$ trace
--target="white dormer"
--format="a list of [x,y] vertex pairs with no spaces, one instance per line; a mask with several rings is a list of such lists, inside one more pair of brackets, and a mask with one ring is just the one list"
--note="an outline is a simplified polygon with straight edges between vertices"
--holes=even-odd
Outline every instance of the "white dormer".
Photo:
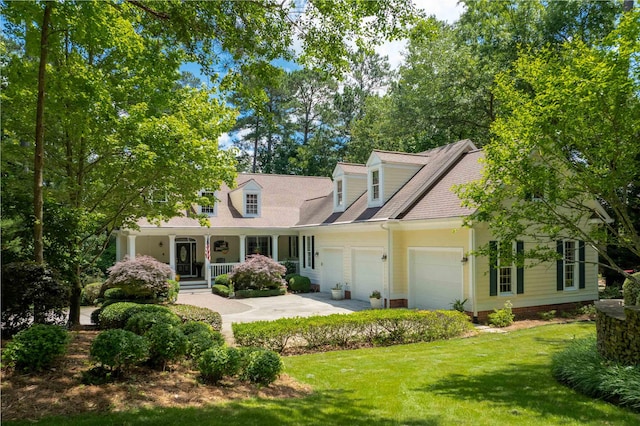
[[379,151],[373,151],[368,160],[366,165],[367,171],[367,183],[368,207],[381,207],[421,169],[427,163],[429,156],[421,154],[409,154]]
[[230,198],[233,206],[245,217],[261,217],[261,198],[262,188],[255,180],[251,179],[236,189],[230,192]]
[[204,203],[197,206],[197,214],[205,214],[211,217],[213,216],[217,216],[217,210],[218,200],[215,192],[212,191],[202,190],[199,195],[208,199],[209,203]]
[[366,167],[361,164],[338,163],[335,168],[333,174],[333,196],[334,212],[343,212],[366,191],[367,187],[366,178]]

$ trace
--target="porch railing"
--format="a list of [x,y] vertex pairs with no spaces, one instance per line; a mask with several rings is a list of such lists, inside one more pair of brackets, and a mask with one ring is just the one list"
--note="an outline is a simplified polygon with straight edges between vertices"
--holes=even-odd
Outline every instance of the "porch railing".
[[[210,263],[211,271],[211,275],[212,279],[218,276],[218,275],[227,274],[232,271],[235,266],[241,264],[239,261],[234,263]],[[298,273],[299,265],[297,261],[293,263],[295,263],[296,267],[296,273]],[[279,263],[283,264],[287,261],[279,261]]]

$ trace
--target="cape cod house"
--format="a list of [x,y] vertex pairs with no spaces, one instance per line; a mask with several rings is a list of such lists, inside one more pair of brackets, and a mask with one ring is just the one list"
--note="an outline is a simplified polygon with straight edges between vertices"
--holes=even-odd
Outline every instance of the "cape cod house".
[[[198,210],[210,215],[210,227],[202,227],[195,218],[175,218],[158,226],[141,221],[139,230],[121,230],[117,239],[117,258],[138,253],[147,254],[167,263],[182,277],[199,279],[193,283],[210,286],[212,277],[227,272],[249,254],[259,252],[280,261],[294,261],[302,275],[308,276],[319,291],[327,292],[338,283],[344,283],[351,298],[366,300],[373,290],[381,291],[385,306],[430,309],[450,309],[454,302],[466,300],[465,307],[469,314],[482,321],[493,309],[503,307],[508,299],[517,313],[567,308],[598,299],[596,250],[580,241],[559,241],[557,248],[562,260],[527,268],[499,264],[491,266],[488,258],[471,254],[477,247],[487,244],[497,247],[484,223],[463,227],[463,219],[472,212],[463,206],[451,187],[480,178],[483,153],[468,139],[418,154],[373,151],[366,164],[337,163],[331,178],[277,175],[239,174],[235,190],[224,187],[215,195],[220,201],[213,206],[199,206]],[[522,251],[528,241],[518,241],[512,249]],[[204,273],[198,269],[202,262]]]

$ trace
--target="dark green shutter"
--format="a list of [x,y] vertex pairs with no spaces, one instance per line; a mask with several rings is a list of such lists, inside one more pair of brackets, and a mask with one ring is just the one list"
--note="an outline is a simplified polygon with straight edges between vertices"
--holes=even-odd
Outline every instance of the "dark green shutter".
[[303,247],[303,260],[302,267],[305,268],[306,268],[306,236],[304,236],[302,237]]
[[490,280],[490,296],[497,296],[498,291],[497,278],[497,268],[498,258],[497,241],[490,241],[489,246]]
[[[520,266],[520,264],[517,268],[517,272],[516,276],[517,282],[517,294],[524,294],[524,265]],[[516,241],[516,250],[518,262],[519,261],[525,262],[522,258],[524,251],[524,241]]]
[[586,288],[585,267],[586,249],[584,241],[578,241],[579,247],[579,288],[582,289]]
[[314,269],[315,269],[315,238],[313,235],[311,238],[311,268]]
[[557,251],[559,258],[557,261],[557,291],[563,291],[564,287],[564,270],[563,266],[564,264],[564,243],[560,239],[557,243]]

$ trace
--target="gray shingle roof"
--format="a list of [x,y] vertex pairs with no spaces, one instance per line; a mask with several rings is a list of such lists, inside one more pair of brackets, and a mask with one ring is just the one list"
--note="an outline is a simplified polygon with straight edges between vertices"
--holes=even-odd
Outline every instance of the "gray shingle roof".
[[441,218],[467,215],[472,212],[460,206],[460,200],[451,190],[452,185],[480,179],[481,167],[477,160],[484,155],[468,140],[461,141],[427,151],[418,155],[383,152],[384,159],[402,159],[403,161],[428,159],[417,173],[380,208],[367,208],[367,193],[363,193],[357,200],[342,213],[333,213],[333,198],[331,194],[320,200],[307,201],[301,208],[305,213],[297,225],[327,225],[332,223],[355,222],[396,218],[408,220]]

